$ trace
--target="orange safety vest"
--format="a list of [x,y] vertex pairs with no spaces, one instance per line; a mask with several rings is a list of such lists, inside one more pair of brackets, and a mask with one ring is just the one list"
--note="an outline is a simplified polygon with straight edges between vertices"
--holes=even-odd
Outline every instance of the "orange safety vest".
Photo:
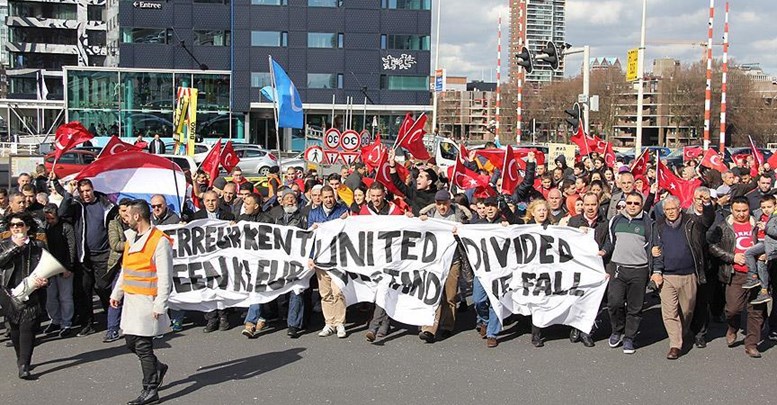
[[157,296],[157,272],[156,265],[153,258],[157,245],[161,238],[166,238],[172,245],[172,240],[163,232],[156,228],[152,228],[143,249],[137,252],[129,253],[130,244],[128,241],[125,245],[122,262],[123,272],[122,289],[127,293],[152,296]]

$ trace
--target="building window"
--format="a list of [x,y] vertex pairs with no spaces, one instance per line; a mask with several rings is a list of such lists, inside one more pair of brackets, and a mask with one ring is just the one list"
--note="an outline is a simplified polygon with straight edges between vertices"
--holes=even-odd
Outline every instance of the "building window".
[[286,6],[287,4],[287,0],[251,0],[251,4],[254,5],[267,5]]
[[307,88],[312,89],[341,89],[343,86],[343,74],[329,74],[309,73],[307,76]]
[[308,33],[308,47],[313,48],[342,48],[343,46],[344,34],[340,33]]
[[172,33],[170,29],[148,28],[122,28],[121,35],[121,43],[144,43],[165,44],[172,43]]
[[212,30],[194,30],[195,37],[194,40],[194,45],[205,46],[230,46],[230,31]]
[[96,5],[87,5],[87,20],[92,21],[104,21],[103,15],[104,7]]
[[193,0],[193,3],[201,3],[220,4],[229,4],[230,0]]
[[429,79],[425,76],[397,76],[381,75],[380,80],[380,88],[383,90],[398,90],[421,91],[429,91]]
[[431,0],[382,0],[382,8],[387,9],[396,9],[419,10],[431,10]]
[[266,31],[251,31],[251,46],[278,47],[286,47],[288,39],[288,32]]
[[266,86],[270,86],[272,83],[271,73],[267,72],[251,72],[251,88],[261,88]]
[[308,6],[311,7],[330,7],[334,8],[342,6],[343,0],[308,0]]
[[389,35],[383,34],[381,37],[381,49],[404,50],[430,50],[430,36],[406,35],[395,35],[391,34]]

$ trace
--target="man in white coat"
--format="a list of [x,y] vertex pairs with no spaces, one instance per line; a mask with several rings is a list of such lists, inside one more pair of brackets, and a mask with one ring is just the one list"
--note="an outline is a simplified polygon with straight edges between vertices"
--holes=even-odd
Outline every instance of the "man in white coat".
[[129,228],[125,233],[127,240],[123,255],[121,272],[111,296],[110,304],[115,307],[124,299],[120,326],[124,333],[127,347],[139,357],[143,374],[143,389],[139,397],[129,402],[128,405],[144,405],[159,401],[158,390],[161,385],[168,366],[158,361],[153,350],[153,337],[170,331],[170,321],[167,314],[167,303],[171,288],[172,250],[170,238],[150,223],[151,214],[148,204],[142,200],[136,200],[129,205],[128,220]]

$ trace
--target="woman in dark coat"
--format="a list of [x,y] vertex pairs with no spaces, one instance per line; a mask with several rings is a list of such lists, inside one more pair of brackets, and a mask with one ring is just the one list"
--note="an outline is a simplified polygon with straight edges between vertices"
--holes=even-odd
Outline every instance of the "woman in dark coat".
[[[40,260],[42,254],[43,246],[41,242],[35,240],[36,224],[30,213],[23,212],[10,215],[7,219],[11,233],[11,237],[0,242],[0,280],[2,288],[0,295],[0,304],[3,308],[4,315],[10,327],[10,336],[17,356],[18,376],[22,379],[32,379],[29,369],[35,340],[35,332],[38,326],[38,319],[41,309],[41,303],[45,300],[42,289],[36,289],[29,297],[27,301],[13,303],[10,294],[10,289],[16,286],[34,271]],[[33,282],[38,287],[44,287],[47,283],[46,278],[36,278]]]

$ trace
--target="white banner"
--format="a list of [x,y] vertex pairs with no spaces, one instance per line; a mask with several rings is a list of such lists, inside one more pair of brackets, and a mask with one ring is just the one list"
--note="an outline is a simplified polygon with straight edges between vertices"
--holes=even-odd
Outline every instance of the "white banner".
[[327,270],[344,295],[348,305],[360,302],[374,302],[383,308],[392,319],[407,324],[420,326],[433,324],[435,312],[440,300],[456,248],[456,243],[453,233],[455,223],[431,220],[424,221],[403,216],[357,216],[319,224],[316,230],[316,267]]
[[474,272],[486,290],[490,302],[501,322],[511,314],[531,315],[534,326],[544,327],[556,324],[565,324],[586,332],[591,330],[607,285],[607,280],[602,260],[597,254],[599,250],[591,231],[585,234],[574,228],[550,226],[546,229],[539,225],[520,225],[505,227],[496,227],[492,225],[464,225],[457,229]]
[[242,222],[232,225],[226,221],[206,219],[185,224],[159,227],[173,238],[173,290],[168,303],[172,309],[207,311],[229,307],[245,307],[255,303],[265,303],[291,291],[299,294],[308,287],[313,270],[307,267],[314,240],[314,232],[297,228],[269,224]]

